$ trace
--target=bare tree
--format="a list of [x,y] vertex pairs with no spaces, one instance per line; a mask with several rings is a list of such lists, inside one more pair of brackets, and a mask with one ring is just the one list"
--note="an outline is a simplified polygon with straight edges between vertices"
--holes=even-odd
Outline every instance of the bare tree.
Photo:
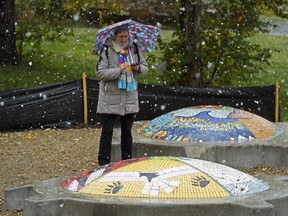
[[16,64],[17,62],[16,40],[15,27],[15,0],[1,0],[0,3],[0,62],[8,62],[12,64]]

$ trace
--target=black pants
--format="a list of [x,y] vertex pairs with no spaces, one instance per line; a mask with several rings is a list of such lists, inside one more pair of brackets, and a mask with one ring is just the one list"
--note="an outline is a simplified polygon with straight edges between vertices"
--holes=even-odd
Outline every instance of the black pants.
[[[112,142],[113,131],[115,120],[117,116],[118,115],[102,114],[101,113],[102,129],[100,141],[98,157],[98,164],[100,165],[104,165],[110,163],[111,154]],[[122,160],[124,160],[132,158],[132,141],[133,143],[132,134],[132,127],[134,120],[134,114],[127,114],[124,116],[120,116],[121,130],[121,156]]]

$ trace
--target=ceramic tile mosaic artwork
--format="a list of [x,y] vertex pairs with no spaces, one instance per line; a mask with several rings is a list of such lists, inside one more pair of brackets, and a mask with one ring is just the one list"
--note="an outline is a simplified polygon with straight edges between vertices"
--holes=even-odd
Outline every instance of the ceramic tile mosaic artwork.
[[255,114],[242,110],[230,107],[220,106],[197,106],[193,107],[183,108],[162,115],[146,123],[137,129],[137,133],[147,137],[168,141],[179,142],[207,142],[222,141],[239,142],[251,140],[267,138],[281,133],[275,124]]
[[237,170],[224,165],[202,160],[182,157],[143,157],[112,163],[97,168],[89,172],[85,172],[77,176],[71,178],[61,183],[61,187],[73,192],[105,196],[127,197],[138,198],[157,198],[190,199],[223,198],[245,195],[249,195],[261,192],[269,189],[268,184],[254,177]]

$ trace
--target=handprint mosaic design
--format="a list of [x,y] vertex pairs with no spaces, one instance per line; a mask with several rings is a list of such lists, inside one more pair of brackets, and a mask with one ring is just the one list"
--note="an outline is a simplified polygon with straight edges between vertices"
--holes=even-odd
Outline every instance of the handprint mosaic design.
[[205,177],[201,176],[202,177],[196,177],[192,179],[192,185],[195,186],[203,187],[203,188],[207,186],[209,183],[209,182]]
[[112,184],[108,184],[107,186],[108,187],[104,189],[104,193],[107,194],[115,194],[119,192],[123,187],[123,186],[120,181],[116,181],[118,182],[113,182]]

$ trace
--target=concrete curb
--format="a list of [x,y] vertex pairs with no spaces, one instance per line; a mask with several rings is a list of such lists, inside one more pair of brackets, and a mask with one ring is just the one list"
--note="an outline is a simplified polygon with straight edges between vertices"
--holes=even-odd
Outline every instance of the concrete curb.
[[70,177],[50,179],[34,185],[29,185],[11,189],[5,191],[4,209],[24,209],[24,216],[75,216],[83,215],[87,216],[98,215],[120,216],[151,215],[161,215],[170,216],[179,215],[186,216],[193,214],[200,216],[213,216],[217,215],[226,216],[286,216],[288,209],[288,177],[272,176],[264,176],[258,179],[260,179],[266,182],[270,185],[270,189],[261,193],[249,196],[234,197],[223,199],[210,199],[202,200],[180,199],[157,199],[127,198],[117,198],[93,196],[70,192],[65,190],[60,187],[60,182]]

